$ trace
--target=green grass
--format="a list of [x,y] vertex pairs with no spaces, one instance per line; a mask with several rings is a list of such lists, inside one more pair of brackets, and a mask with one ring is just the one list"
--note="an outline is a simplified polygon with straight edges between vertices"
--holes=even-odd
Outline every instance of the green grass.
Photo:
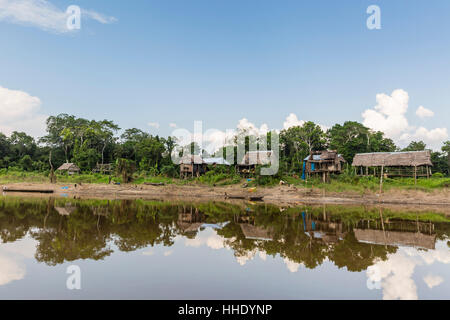
[[[200,185],[217,186],[233,185],[247,183],[249,187],[263,186],[268,187],[278,186],[281,179],[287,184],[305,188],[318,188],[323,189],[329,192],[356,192],[362,194],[370,192],[378,192],[380,183],[379,178],[373,177],[359,177],[345,174],[338,176],[332,177],[330,183],[324,183],[318,178],[305,181],[297,177],[289,176],[283,176],[282,178],[270,176],[260,176],[249,178],[249,181],[234,173],[210,171],[204,175],[195,178],[185,179],[170,178],[162,175],[154,176],[142,174],[135,174],[133,184],[154,183],[158,183],[182,185],[196,184]],[[392,189],[411,190],[418,190],[428,192],[435,190],[450,189],[450,178],[446,177],[433,177],[429,179],[422,178],[418,180],[416,185],[413,178],[390,178],[384,179],[383,190],[388,191]],[[23,182],[38,183],[49,183],[48,173],[9,171],[2,169],[0,172],[0,184]],[[70,176],[68,175],[57,175],[57,183],[90,183],[107,184],[110,176],[106,175],[89,173]],[[112,182],[121,182],[121,178],[112,176]]]

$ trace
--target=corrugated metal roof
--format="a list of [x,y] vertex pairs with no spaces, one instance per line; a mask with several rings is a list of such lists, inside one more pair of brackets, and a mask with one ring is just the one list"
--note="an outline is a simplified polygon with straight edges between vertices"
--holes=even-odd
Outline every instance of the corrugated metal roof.
[[[321,155],[313,155],[313,159],[314,161],[318,161],[321,160]],[[310,159],[310,155],[308,156],[303,160],[306,161]],[[340,154],[338,154],[339,159],[340,158],[342,158],[344,157]]]

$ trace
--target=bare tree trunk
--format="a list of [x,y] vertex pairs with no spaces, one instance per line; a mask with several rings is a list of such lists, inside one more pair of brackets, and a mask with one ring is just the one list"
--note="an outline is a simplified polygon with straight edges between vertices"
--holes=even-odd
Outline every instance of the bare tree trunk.
[[102,166],[104,163],[104,151],[106,147],[106,143],[105,143],[102,149],[102,153],[101,151],[102,157]]
[[52,162],[52,150],[50,150],[49,157],[49,163],[51,168],[50,175],[50,183],[56,183],[56,177],[54,172],[54,168]]
[[65,146],[64,151],[65,151],[65,155],[66,163],[70,162],[68,160],[68,146]]
[[417,166],[414,166],[414,177],[415,185],[417,185]]

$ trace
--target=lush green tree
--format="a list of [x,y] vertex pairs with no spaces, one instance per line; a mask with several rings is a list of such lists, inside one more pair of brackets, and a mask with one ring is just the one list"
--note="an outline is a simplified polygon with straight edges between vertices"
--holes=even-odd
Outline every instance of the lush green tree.
[[358,153],[381,152],[392,152],[396,150],[396,147],[394,143],[391,139],[384,137],[383,132],[374,132],[360,123],[351,121],[347,121],[343,125],[337,124],[327,131],[330,149],[336,150],[341,154],[342,154],[348,163],[352,163],[354,156]]
[[135,172],[136,168],[135,162],[127,159],[121,158],[116,160],[116,168],[117,174],[121,176],[122,178],[122,182],[125,183],[131,182],[133,173]]
[[[77,119],[75,116],[66,114],[61,114],[56,116],[50,116],[46,122],[47,126],[46,131],[47,131],[47,135],[41,138],[41,142],[53,148],[59,148],[64,151],[64,158],[65,162],[69,162],[71,149],[75,143],[75,138],[77,134],[83,123],[88,121],[84,119]],[[64,162],[57,158],[56,162]]]
[[0,167],[6,167],[8,166],[11,153],[11,147],[9,139],[2,133],[0,133]]
[[447,155],[444,153],[436,152],[432,152],[431,155],[431,160],[433,164],[432,172],[438,172],[440,173],[449,175],[449,163]]
[[442,151],[450,155],[450,141],[446,141],[445,143],[444,141],[444,144],[442,148]]
[[424,151],[426,148],[426,144],[422,141],[413,141],[405,148],[401,150],[404,151]]
[[14,131],[9,139],[10,140],[11,148],[12,152],[16,154],[14,155],[19,159],[26,155],[33,156],[37,148],[37,146],[33,137],[27,135],[26,133],[22,132],[18,132]]
[[281,131],[280,136],[280,142],[282,150],[281,154],[291,170],[295,170],[298,171],[304,158],[314,150],[323,150],[326,146],[326,136],[320,126],[310,121],[309,121],[300,126],[293,127]]
[[33,161],[31,157],[27,154],[22,157],[19,162],[20,167],[25,171],[32,171],[33,169]]

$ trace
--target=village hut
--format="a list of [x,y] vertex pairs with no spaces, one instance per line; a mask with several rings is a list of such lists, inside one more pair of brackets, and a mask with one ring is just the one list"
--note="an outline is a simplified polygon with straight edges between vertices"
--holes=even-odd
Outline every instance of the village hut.
[[425,177],[429,178],[432,174],[431,169],[433,165],[431,159],[431,151],[427,150],[425,151],[395,152],[367,153],[359,154],[355,155],[352,166],[355,167],[357,174],[364,175],[369,175],[371,170],[373,175],[378,175],[386,177]]
[[177,225],[181,230],[183,234],[189,238],[195,238],[199,228],[203,225],[204,216],[198,209],[191,206],[191,207],[187,208],[183,208],[182,212],[180,212],[178,216]]
[[221,165],[230,166],[231,164],[222,157],[212,157],[210,158],[203,158],[203,161],[208,165],[214,166]]
[[342,155],[338,154],[336,150],[325,150],[319,151],[312,152],[309,156],[305,158],[303,164],[303,168],[302,179],[305,179],[311,176],[318,175],[322,175],[324,182],[329,180],[330,174],[340,174],[343,169],[343,164],[346,162]]
[[431,249],[435,249],[436,234],[429,235],[418,232],[411,232],[389,231],[378,230],[364,229],[354,229],[354,233],[357,240],[361,242],[385,245],[394,246],[406,246],[418,248]]
[[336,222],[325,220],[323,219],[329,219],[324,211],[324,217],[322,218],[319,216],[314,217],[306,212],[302,212],[303,229],[306,235],[312,239],[310,240],[320,241],[328,244],[332,243],[336,243],[344,239],[347,233],[342,222]]
[[198,155],[186,155],[188,156],[183,156],[180,160],[180,177],[183,178],[190,177],[199,176],[207,171],[207,165],[204,161],[202,157]]
[[271,163],[272,151],[248,151],[244,156],[241,162],[237,166],[237,172],[245,174],[255,173],[255,169],[257,165],[270,165]]
[[75,173],[80,173],[81,169],[76,165],[73,163],[65,163],[56,170],[63,173],[67,173],[70,175],[77,174]]
[[246,239],[252,240],[271,241],[273,240],[273,232],[272,228],[268,228],[258,227],[251,224],[241,223],[240,226],[243,233]]
[[110,214],[109,209],[107,206],[99,206],[97,207],[92,207],[92,208],[94,215],[106,217]]
[[55,207],[55,210],[62,216],[68,216],[73,213],[76,209],[76,206],[72,205],[71,203],[67,203],[64,207]]

